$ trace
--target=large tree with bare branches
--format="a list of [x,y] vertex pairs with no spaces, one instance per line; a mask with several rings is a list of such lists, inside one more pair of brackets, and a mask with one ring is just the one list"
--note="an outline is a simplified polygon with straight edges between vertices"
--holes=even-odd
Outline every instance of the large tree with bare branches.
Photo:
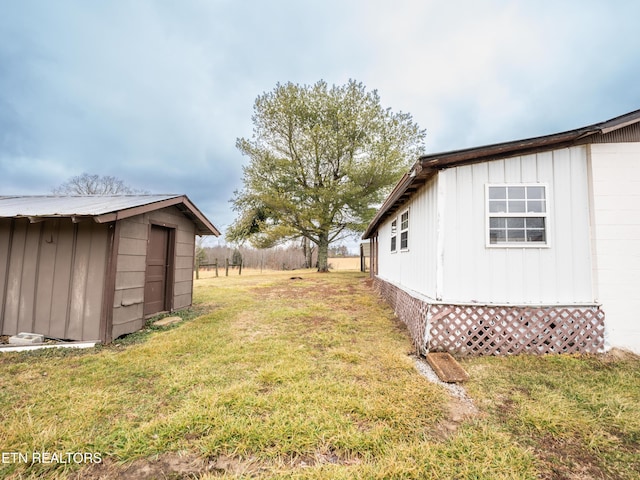
[[238,138],[236,146],[250,160],[244,169],[243,189],[236,191],[232,203],[239,216],[228,231],[227,238],[231,241],[251,240],[256,246],[268,246],[285,239],[305,237],[318,246],[318,271],[328,271],[327,256],[329,244],[347,231],[355,232],[362,231],[375,212],[375,207],[422,150],[425,133],[413,121],[411,115],[383,108],[376,90],[367,92],[362,83],[351,80],[346,85],[329,87],[326,82],[320,81],[313,85],[278,84],[274,90],[258,97],[254,106],[253,122],[254,130],[251,139]]
[[112,176],[101,176],[94,174],[85,173],[71,178],[59,186],[53,189],[52,192],[57,195],[106,195],[129,194],[146,193],[145,191],[133,189],[127,186],[122,180]]

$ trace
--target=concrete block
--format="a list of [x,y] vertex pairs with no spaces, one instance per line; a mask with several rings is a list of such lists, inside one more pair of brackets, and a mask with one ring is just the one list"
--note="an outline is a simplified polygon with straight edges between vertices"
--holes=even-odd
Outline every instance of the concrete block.
[[44,336],[40,334],[22,332],[10,337],[9,340],[9,344],[22,345],[26,345],[39,344],[44,343]]

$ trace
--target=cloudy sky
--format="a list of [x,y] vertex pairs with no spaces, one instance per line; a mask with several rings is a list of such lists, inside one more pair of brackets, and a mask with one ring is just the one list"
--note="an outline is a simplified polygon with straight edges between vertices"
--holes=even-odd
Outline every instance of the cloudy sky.
[[280,82],[345,84],[351,77],[378,91],[384,107],[409,113],[427,133],[426,151],[430,153],[548,134],[581,127],[640,109],[640,37],[637,26],[640,4],[637,0],[483,0],[169,0],[0,0],[0,194],[46,194],[70,177],[85,172],[119,177],[131,186],[155,193],[186,193],[215,224],[223,229],[235,219],[228,200],[241,185],[242,167],[247,161],[235,148],[236,138],[251,136],[253,100]]

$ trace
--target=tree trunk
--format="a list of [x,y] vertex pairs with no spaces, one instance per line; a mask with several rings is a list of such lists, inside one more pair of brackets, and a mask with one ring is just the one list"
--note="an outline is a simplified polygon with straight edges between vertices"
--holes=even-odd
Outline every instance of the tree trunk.
[[303,237],[302,241],[303,255],[304,253],[305,261],[304,268],[311,268],[312,264],[311,255],[312,251],[310,247],[310,243],[308,238],[307,237]]
[[312,268],[313,266],[313,252],[314,250],[312,245],[310,242],[306,256],[306,262],[308,266],[307,268]]
[[328,232],[327,232],[320,235],[318,246],[318,272],[328,272],[328,246],[329,248]]

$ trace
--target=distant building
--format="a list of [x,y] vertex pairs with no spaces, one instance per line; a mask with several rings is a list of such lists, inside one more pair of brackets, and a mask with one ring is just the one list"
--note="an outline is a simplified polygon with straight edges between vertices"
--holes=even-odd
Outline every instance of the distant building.
[[370,242],[363,242],[359,244],[360,254],[360,271],[365,272],[369,271],[370,267],[370,255],[371,257],[370,248]]

